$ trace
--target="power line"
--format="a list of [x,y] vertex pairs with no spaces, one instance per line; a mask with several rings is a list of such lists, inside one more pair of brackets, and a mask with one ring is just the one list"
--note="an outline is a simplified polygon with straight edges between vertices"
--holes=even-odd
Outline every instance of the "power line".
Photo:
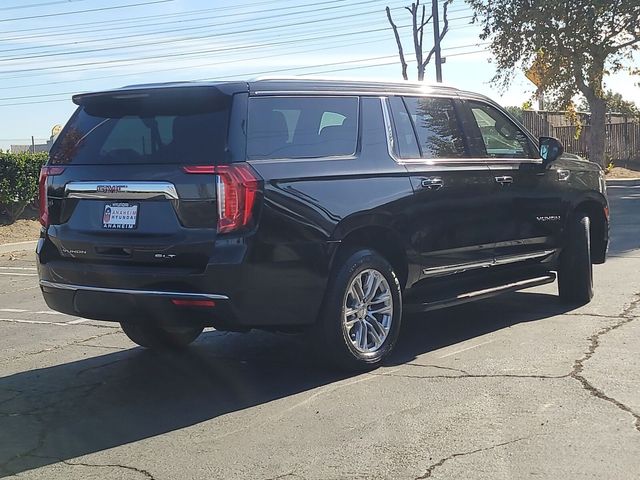
[[[323,41],[327,38],[324,34],[320,36],[291,39],[282,41],[261,43],[221,48],[208,49],[174,53],[168,54],[144,56],[125,59],[115,59],[100,61],[78,63],[67,65],[47,66],[24,69],[6,70],[1,74],[14,73],[29,73],[31,77],[37,75],[31,72],[44,72],[39,75],[48,75],[47,71],[54,70],[63,71],[66,73],[75,71],[84,70],[84,68],[70,70],[71,68],[92,66],[94,69],[113,68],[136,63],[142,60],[152,60],[165,59],[179,57],[183,58],[206,55],[211,53],[234,52],[240,50],[247,50],[291,44],[296,43],[309,42],[318,40]],[[378,32],[388,30],[388,26],[384,27],[332,35],[331,38],[340,38],[353,35],[357,35]],[[472,27],[475,25],[467,25],[458,27],[452,27],[449,29],[463,29]],[[22,74],[12,76],[4,76],[3,79],[22,78]]]
[[[5,34],[12,33],[20,33],[34,31],[46,31],[47,35],[51,33],[52,29],[67,29],[73,27],[85,27],[95,25],[106,25],[137,22],[141,20],[146,20],[160,18],[179,18],[185,16],[196,15],[214,11],[218,11],[222,7],[211,8],[187,11],[185,12],[176,12],[161,14],[150,15],[121,19],[115,19],[103,21],[85,22],[46,27],[39,27],[24,29],[18,29],[4,32]],[[292,0],[261,0],[263,1],[251,2],[224,7],[224,11],[231,11],[248,7],[252,7],[261,5],[288,2]],[[285,8],[301,8],[306,5],[291,6]],[[347,0],[338,0],[342,2]],[[315,4],[323,3],[322,1]]]
[[[291,67],[283,70],[281,69],[273,71],[244,74],[245,75],[256,75],[266,73],[279,73],[282,71],[289,71],[297,69],[314,68],[324,66],[329,66],[339,64],[351,63],[393,57],[395,55],[386,55],[388,56],[357,60],[350,60],[321,65]],[[61,95],[71,95],[77,93],[77,91],[71,91],[69,92],[62,92],[51,94],[30,95],[0,98],[0,101],[51,97]],[[454,50],[480,45],[476,44],[469,44],[445,48],[442,49],[443,51]],[[230,75],[226,76],[221,76],[198,79],[194,80],[195,81],[231,78],[239,76],[237,75]],[[447,55],[451,57],[462,55],[466,55],[474,53],[478,53],[488,51],[485,49],[476,51]],[[241,60],[226,62],[221,62],[217,64],[242,62],[256,60],[256,59]],[[308,53],[319,50],[310,50],[306,51],[296,52],[297,54],[304,53]],[[96,79],[112,78],[117,76],[109,76],[107,77],[96,77]],[[89,79],[83,79],[82,82],[86,81]],[[260,57],[261,59],[270,57]],[[371,42],[362,42],[366,44]],[[322,51],[327,49],[319,49]],[[130,74],[125,75],[130,77]],[[488,42],[483,43],[487,44]]]
[[319,23],[347,18],[359,17],[374,14],[380,14],[377,10],[376,11],[361,12],[333,17],[327,17],[319,19],[312,19],[304,21],[280,25],[274,25],[266,27],[259,27],[233,32],[218,33],[179,38],[179,39],[159,41],[152,41],[144,43],[129,44],[65,52],[48,53],[16,57],[12,57],[0,59],[0,62],[6,62],[20,60],[29,60],[39,58],[48,58],[56,56],[79,55],[77,54],[104,52],[126,48],[137,48],[141,46],[174,44],[180,42],[209,39],[236,34],[244,34],[278,29]]
[[[210,28],[220,26],[224,26],[247,22],[248,20],[244,19],[242,20],[228,21],[220,23],[215,23],[198,26],[190,26],[167,30],[158,30],[151,32],[137,33],[129,35],[124,35],[88,39],[45,46],[60,47],[71,45],[75,46],[81,44],[142,37],[186,31],[191,31],[195,29]],[[281,13],[258,18],[250,19],[251,23],[259,21],[318,12],[379,2],[382,0],[364,0],[359,2],[344,5],[340,5],[296,12]],[[191,21],[202,21],[213,18],[234,17],[239,14],[230,14],[226,15],[218,15],[211,17],[200,18],[180,21],[180,23],[185,23]],[[37,49],[42,48],[42,46],[29,46],[23,47],[1,50],[0,53]],[[273,12],[283,9],[279,8],[278,9],[262,10],[262,12]],[[342,2],[345,0],[335,0],[322,3],[331,3]],[[164,22],[171,24],[175,22]],[[283,7],[288,9],[289,7]]]
[[[396,60],[373,64],[326,70],[303,73],[298,75],[301,76],[315,75],[343,71],[357,70],[377,67],[397,64],[397,58]],[[331,64],[302,67],[297,67],[267,71],[255,72],[223,77],[216,77],[217,79],[245,77],[273,73],[279,73],[301,69],[314,68],[331,65]],[[27,105],[36,104],[69,102],[68,98],[59,99],[11,103],[5,104],[0,104],[1,107]],[[480,53],[488,50],[480,50],[449,55],[449,57],[455,56],[459,56]],[[349,61],[354,63],[371,60],[372,59],[363,59],[359,60]],[[385,56],[380,58],[385,58],[396,57],[396,55]],[[407,59],[407,63],[414,63],[413,59]],[[338,64],[337,61],[334,65]]]
[[0,19],[0,22],[6,22],[24,20],[36,19],[52,17],[63,16],[86,13],[119,9],[135,7],[154,4],[173,2],[175,0],[156,0],[148,2],[133,4],[108,7],[67,12],[60,12],[56,13],[39,15],[23,17],[19,17],[6,19]]
[[30,8],[35,7],[40,7],[61,4],[68,4],[74,2],[87,1],[85,0],[58,0],[56,1],[47,2],[43,3],[33,4],[14,6],[0,8],[0,12],[1,11]]
[[[61,32],[56,32],[56,35],[74,35],[82,33],[93,33],[105,31],[112,32],[117,30],[164,25],[183,24],[188,22],[201,21],[211,19],[215,19],[250,15],[262,13],[272,13],[278,11],[283,11],[329,4],[336,3],[342,3],[347,0],[330,0],[332,1],[313,3],[306,5],[299,5],[258,10],[249,12],[237,13],[217,14],[213,16],[209,16],[178,20],[174,19],[168,22],[148,23],[118,27],[97,28],[90,28],[86,30],[73,29]],[[47,33],[36,35],[31,35],[9,38],[3,40],[19,40],[41,38],[50,36],[51,32],[47,31]],[[348,4],[329,7],[322,9],[341,8],[353,6],[355,4]],[[196,11],[201,13],[222,10],[222,8],[215,8]],[[311,10],[300,12],[291,12],[287,14],[281,14],[275,17],[294,14],[312,12],[316,10]],[[360,2],[363,3],[370,3],[376,1],[385,1],[383,0],[369,0],[369,2]],[[228,21],[223,23],[214,25],[227,25]],[[104,22],[94,22],[98,24],[104,25]],[[173,18],[176,15],[167,15]],[[249,19],[255,21],[262,19]],[[257,5],[264,2],[256,2]],[[147,19],[152,17],[143,17]],[[122,20],[117,21],[122,23]],[[180,15],[187,15],[185,13]]]

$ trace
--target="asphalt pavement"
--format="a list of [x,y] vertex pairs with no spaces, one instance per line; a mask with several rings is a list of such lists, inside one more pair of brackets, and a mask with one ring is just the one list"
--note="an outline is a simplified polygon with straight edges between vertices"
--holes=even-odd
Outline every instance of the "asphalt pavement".
[[385,366],[371,373],[348,376],[322,370],[313,362],[303,341],[297,336],[255,332],[240,334],[207,331],[185,354],[157,354],[134,346],[115,325],[50,312],[41,297],[32,252],[0,255],[0,476],[25,479],[427,479],[638,479],[640,472],[640,181],[611,183],[609,187],[612,221],[610,257],[606,264],[595,267],[595,298],[589,305],[571,310],[558,303],[555,284],[406,319],[397,350]]

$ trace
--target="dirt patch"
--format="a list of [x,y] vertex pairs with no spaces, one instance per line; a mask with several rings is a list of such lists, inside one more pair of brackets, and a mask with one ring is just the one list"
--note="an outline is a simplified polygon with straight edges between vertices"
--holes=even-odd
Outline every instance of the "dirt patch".
[[38,211],[31,207],[27,207],[18,220],[12,223],[6,215],[0,215],[0,244],[12,243],[37,240],[40,232],[40,224],[38,220]]
[[640,178],[640,161],[620,161],[620,163],[614,162],[615,166],[607,173],[607,178],[613,179],[620,178]]
[[640,171],[632,169],[621,167],[613,167],[607,174],[607,178],[611,179],[622,178],[640,178]]
[[11,243],[26,241],[36,240],[39,238],[40,228],[40,224],[37,220],[21,219],[9,225],[0,225],[0,244]]

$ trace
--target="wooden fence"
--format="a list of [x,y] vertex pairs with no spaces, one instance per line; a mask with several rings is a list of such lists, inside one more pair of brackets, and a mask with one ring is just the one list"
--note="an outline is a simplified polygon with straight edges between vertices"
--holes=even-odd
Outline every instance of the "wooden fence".
[[[547,120],[548,116],[544,112],[541,114],[535,111],[524,111],[522,120],[525,127],[536,136],[552,136],[557,138],[564,144],[566,152],[573,153],[588,158],[588,138],[590,126],[586,125],[582,126],[580,136],[576,139],[576,125],[555,126]],[[607,123],[605,127],[606,150],[605,151],[607,158],[615,163],[623,163],[627,161],[640,160],[640,122],[629,119],[620,123]]]

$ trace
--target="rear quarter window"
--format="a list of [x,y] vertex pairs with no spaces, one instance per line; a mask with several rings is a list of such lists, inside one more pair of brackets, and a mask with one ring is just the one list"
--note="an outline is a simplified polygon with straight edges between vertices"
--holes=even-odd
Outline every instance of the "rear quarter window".
[[355,97],[315,97],[288,96],[284,97],[254,97],[249,99],[247,154],[250,160],[300,158],[316,158],[338,156],[352,156],[356,152],[358,133],[359,98]]

